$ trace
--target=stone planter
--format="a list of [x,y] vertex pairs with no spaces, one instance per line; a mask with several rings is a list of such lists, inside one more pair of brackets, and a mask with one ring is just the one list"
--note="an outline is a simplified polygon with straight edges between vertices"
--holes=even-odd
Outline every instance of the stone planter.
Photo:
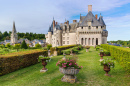
[[57,56],[57,51],[54,51],[54,56]]
[[89,52],[89,49],[86,49],[86,52]]
[[50,58],[50,52],[52,51],[48,50],[48,55]]
[[100,60],[103,60],[104,53],[102,52],[100,52],[100,58],[101,56]]
[[70,55],[73,55],[73,50],[71,48]]
[[74,67],[69,67],[65,69],[60,67],[59,66],[59,71],[64,74],[65,74],[61,79],[61,81],[66,82],[68,82],[73,83],[77,81],[77,77],[73,75],[75,75],[79,73],[79,69],[75,69]]
[[110,71],[110,67],[108,65],[104,65],[104,71],[107,73],[105,75],[108,76],[110,76],[108,73]]
[[49,69],[45,68],[45,67],[47,64],[46,60],[48,59],[45,59],[41,58],[42,63],[43,67],[40,71],[41,72],[45,72]]

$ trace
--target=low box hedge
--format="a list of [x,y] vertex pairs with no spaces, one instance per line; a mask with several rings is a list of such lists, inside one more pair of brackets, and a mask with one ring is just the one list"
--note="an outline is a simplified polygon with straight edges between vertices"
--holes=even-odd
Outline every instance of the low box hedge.
[[0,75],[3,75],[14,71],[28,66],[38,63],[38,59],[39,55],[49,56],[48,55],[48,54],[46,50],[40,50],[36,49],[36,50],[25,51],[19,52],[9,53],[11,54],[0,55]]
[[125,69],[129,74],[130,72],[130,48],[125,48],[117,46],[110,45],[106,44],[102,44],[101,47],[102,47],[109,51],[112,57],[116,59]]
[[[66,45],[64,46],[59,46],[57,47],[57,51],[58,55],[59,55],[63,54],[62,50],[65,50],[76,46],[78,45]],[[53,54],[55,49],[55,47],[51,47],[50,52],[51,50],[51,54]]]

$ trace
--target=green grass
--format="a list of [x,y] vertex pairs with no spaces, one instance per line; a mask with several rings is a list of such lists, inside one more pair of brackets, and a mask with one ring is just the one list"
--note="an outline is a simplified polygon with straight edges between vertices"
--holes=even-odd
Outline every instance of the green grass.
[[[100,61],[99,63],[100,56],[97,54],[100,52],[96,51],[95,50],[95,49],[91,47],[90,50],[90,52],[86,52],[85,49],[80,51],[78,55],[79,58],[77,63],[81,66],[83,66],[83,70],[82,68],[77,75],[78,81],[75,83],[70,83],[62,82],[61,79],[63,76],[64,75],[59,72],[59,69],[56,65],[57,61],[63,57],[63,56],[52,57],[52,61],[47,64],[46,68],[48,68],[48,71],[45,73],[40,73],[40,70],[42,67],[41,63],[39,63],[35,65],[29,67],[16,71],[9,74],[4,75],[0,77],[0,86],[130,86],[130,75],[127,75],[127,74],[124,70],[119,64],[118,62],[115,62],[115,67],[113,70],[111,67],[111,71],[108,73],[111,74],[111,77],[109,77],[104,75],[105,73],[103,70],[103,66],[100,66]],[[107,56],[103,58],[113,58],[109,56]]]

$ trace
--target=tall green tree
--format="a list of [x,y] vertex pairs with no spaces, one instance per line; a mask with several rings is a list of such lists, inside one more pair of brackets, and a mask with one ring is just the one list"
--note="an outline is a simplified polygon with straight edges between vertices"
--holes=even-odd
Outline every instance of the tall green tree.
[[26,49],[28,48],[26,43],[25,40],[24,40],[21,45],[21,48]]

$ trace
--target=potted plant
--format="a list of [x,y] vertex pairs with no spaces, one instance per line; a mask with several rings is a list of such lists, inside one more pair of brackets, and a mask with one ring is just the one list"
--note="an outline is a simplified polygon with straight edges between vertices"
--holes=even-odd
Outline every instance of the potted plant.
[[104,71],[107,73],[105,75],[108,76],[110,76],[108,73],[110,71],[110,67],[114,68],[114,64],[115,65],[113,60],[106,58],[108,59],[105,59],[101,61],[101,65],[104,66]]
[[48,69],[44,67],[47,65],[47,60],[51,59],[49,57],[39,56],[39,61],[41,61],[43,66],[43,68],[39,71],[42,72],[46,72]]
[[86,52],[89,52],[90,46],[86,46],[85,49],[86,47]]
[[70,50],[70,55],[73,55],[73,49]]
[[59,71],[64,74],[65,74],[61,79],[61,81],[66,82],[68,82],[73,83],[77,81],[77,77],[73,75],[75,75],[79,73],[79,69],[83,68],[81,67],[83,66],[78,66],[78,63],[77,65],[76,60],[71,59],[67,59],[65,60],[61,60],[57,62],[56,66],[59,66]]

